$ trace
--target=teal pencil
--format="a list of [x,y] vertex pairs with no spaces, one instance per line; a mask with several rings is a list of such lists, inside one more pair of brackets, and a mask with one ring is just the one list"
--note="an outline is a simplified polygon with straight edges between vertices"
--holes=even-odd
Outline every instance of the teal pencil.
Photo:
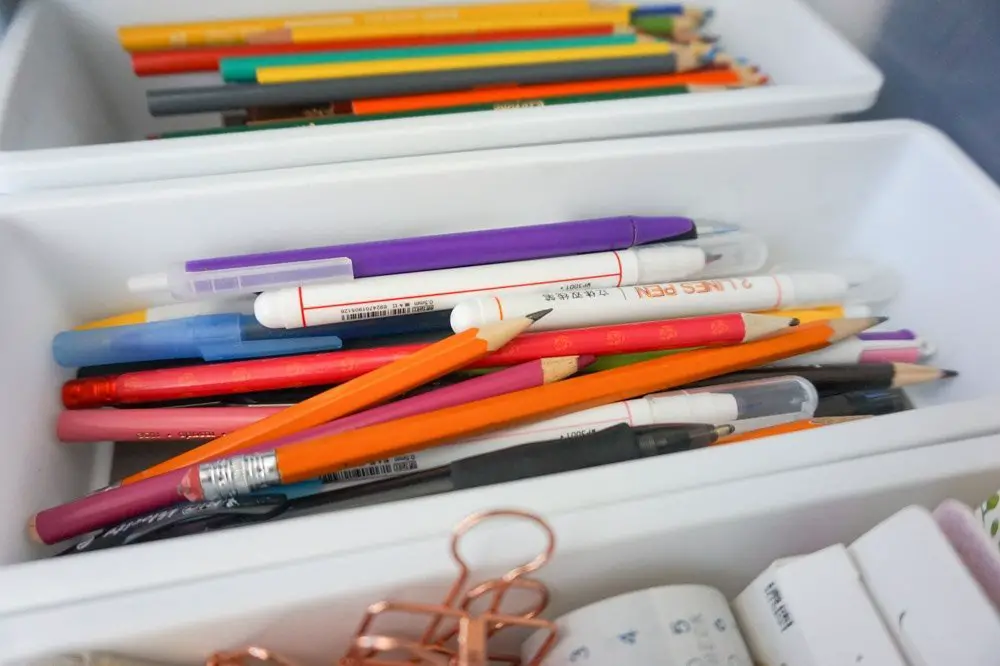
[[524,40],[428,46],[336,51],[236,58],[224,58],[220,60],[219,72],[226,83],[256,83],[256,69],[263,67],[295,66],[312,64],[358,62],[393,59],[509,52],[624,45],[635,43],[638,37],[634,32],[606,35],[533,40]]

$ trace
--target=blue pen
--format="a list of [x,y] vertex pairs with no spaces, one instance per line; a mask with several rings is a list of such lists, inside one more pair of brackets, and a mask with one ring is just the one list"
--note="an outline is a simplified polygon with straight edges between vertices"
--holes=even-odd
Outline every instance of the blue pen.
[[55,362],[64,367],[74,367],[175,359],[198,358],[206,361],[243,359],[335,350],[342,346],[341,339],[324,331],[302,329],[303,335],[292,336],[260,327],[251,315],[231,314],[202,315],[172,320],[115,327],[65,331],[55,336],[52,345]]

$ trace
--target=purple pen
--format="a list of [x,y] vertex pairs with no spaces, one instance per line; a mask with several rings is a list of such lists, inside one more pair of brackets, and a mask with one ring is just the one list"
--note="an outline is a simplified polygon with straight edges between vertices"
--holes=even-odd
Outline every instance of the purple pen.
[[901,329],[893,331],[884,331],[866,332],[858,334],[857,338],[870,341],[881,340],[916,340],[917,336],[914,332],[908,329]]
[[644,217],[623,216],[597,219],[399,239],[224,257],[190,261],[184,265],[188,273],[345,257],[352,261],[354,278],[405,273],[624,249],[641,244],[694,238],[697,234],[694,221],[684,217]]
[[[621,216],[550,224],[487,230],[203,259],[172,267],[165,273],[135,277],[128,281],[132,292],[168,291],[180,300],[238,295],[318,282],[333,282],[358,278],[618,250],[649,243],[697,238],[697,229],[692,219],[681,217],[649,217]],[[732,226],[712,224],[712,233],[731,231]]]

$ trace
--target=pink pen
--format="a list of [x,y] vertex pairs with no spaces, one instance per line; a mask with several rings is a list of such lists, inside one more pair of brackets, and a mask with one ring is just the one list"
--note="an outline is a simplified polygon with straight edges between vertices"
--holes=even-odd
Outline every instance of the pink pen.
[[68,410],[61,413],[57,422],[57,436],[61,442],[78,442],[168,440],[199,440],[212,439],[250,424],[281,411],[284,407],[261,406],[241,406],[235,407],[132,409],[112,409]]

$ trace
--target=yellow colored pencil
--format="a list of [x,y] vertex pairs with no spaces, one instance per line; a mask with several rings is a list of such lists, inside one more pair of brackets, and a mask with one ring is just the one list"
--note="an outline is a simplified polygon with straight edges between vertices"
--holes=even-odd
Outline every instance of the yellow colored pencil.
[[668,55],[674,48],[666,42],[644,41],[633,44],[593,47],[582,47],[550,50],[489,53],[346,63],[328,63],[315,65],[261,68],[257,70],[257,81],[262,84],[272,84],[323,79],[332,79],[466,69],[524,65],[662,55]]
[[516,16],[553,16],[591,13],[594,9],[589,0],[544,0],[540,2],[514,2],[467,5],[420,6],[410,9],[401,8],[381,10],[273,16],[198,22],[122,26],[118,32],[122,47],[130,51],[150,50],[183,47],[242,44],[273,32],[314,24],[345,28],[366,26],[500,18]]
[[572,15],[505,16],[489,19],[476,19],[381,25],[374,24],[352,27],[318,25],[300,26],[267,34],[259,40],[281,43],[310,43],[372,38],[461,34],[495,31],[588,26],[603,25],[628,26],[632,11],[626,7],[607,10],[593,11],[589,13]]

